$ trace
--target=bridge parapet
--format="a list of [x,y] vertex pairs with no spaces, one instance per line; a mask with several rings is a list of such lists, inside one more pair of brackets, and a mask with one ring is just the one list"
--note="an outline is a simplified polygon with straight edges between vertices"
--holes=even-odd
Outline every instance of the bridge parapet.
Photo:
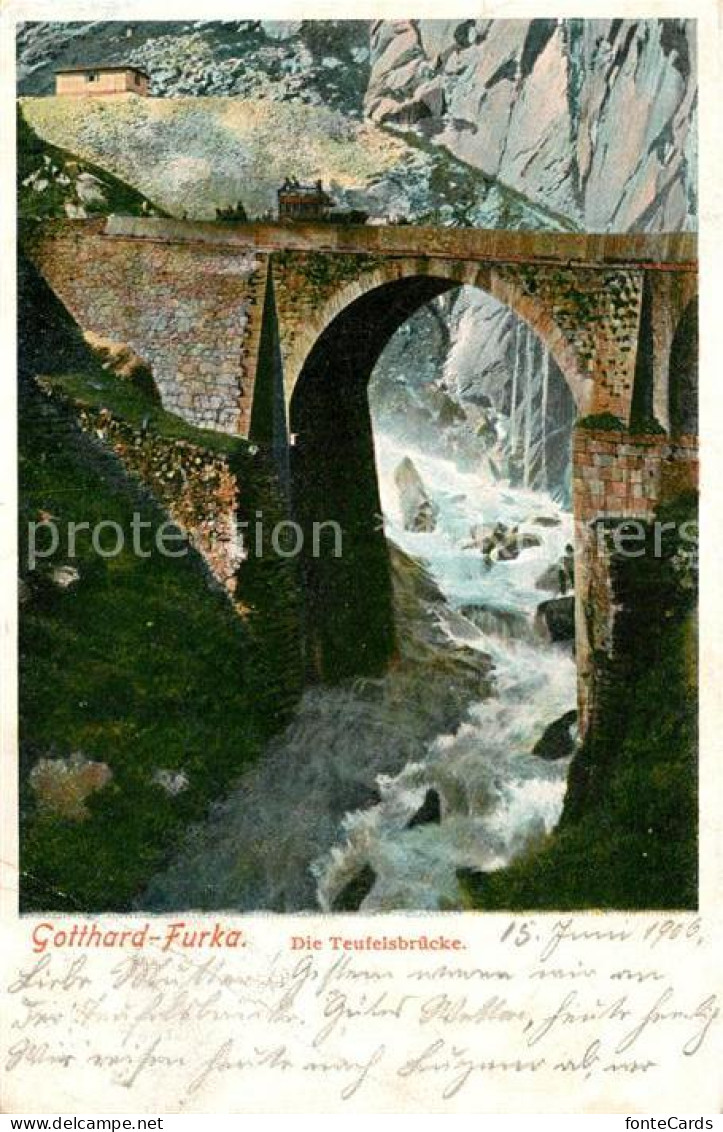
[[[83,328],[130,346],[150,364],[165,407],[197,425],[248,435],[254,401],[265,297],[275,301],[287,404],[315,343],[332,321],[373,289],[396,281],[401,288],[419,277],[440,280],[430,294],[464,283],[479,287],[507,304],[531,326],[554,355],[571,388],[581,414],[610,412],[627,423],[631,409],[644,278],[655,278],[656,404],[665,398],[665,359],[675,321],[671,313],[677,297],[695,292],[695,237],[691,235],[600,235],[457,229],[208,223],[120,216],[98,221],[51,221],[24,228],[23,243],[49,283]],[[271,265],[274,293],[266,286]]]
[[432,228],[409,225],[375,225],[353,226],[313,223],[282,224],[235,222],[199,222],[170,219],[111,216],[107,221],[105,231],[108,236],[165,242],[202,243],[271,252],[290,251],[436,257],[492,263],[534,263],[627,266],[633,265],[659,270],[666,270],[697,266],[697,237],[695,233],[601,233],[544,232],[498,229]]

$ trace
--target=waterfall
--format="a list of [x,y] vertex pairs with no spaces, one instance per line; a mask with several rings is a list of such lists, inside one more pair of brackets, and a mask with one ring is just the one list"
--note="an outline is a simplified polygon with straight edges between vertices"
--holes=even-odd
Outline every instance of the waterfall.
[[542,389],[541,412],[542,430],[540,476],[540,488],[547,491],[549,487],[547,468],[548,416],[548,402],[550,367],[550,355],[549,350],[543,347],[542,354]]
[[523,485],[526,489],[531,486],[531,475],[533,410],[532,401],[536,374],[535,359],[536,338],[525,324],[524,328],[525,360],[524,387],[524,431],[523,454]]
[[519,343],[521,323],[515,318],[514,323],[512,384],[510,406],[510,419],[509,446],[510,454],[514,456],[517,444],[517,403],[519,360]]

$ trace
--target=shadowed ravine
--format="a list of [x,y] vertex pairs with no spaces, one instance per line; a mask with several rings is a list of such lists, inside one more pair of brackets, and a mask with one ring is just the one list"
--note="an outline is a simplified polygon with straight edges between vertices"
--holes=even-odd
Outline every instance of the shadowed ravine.
[[[381,495],[392,552],[399,658],[384,678],[306,691],[291,723],[204,823],[192,829],[181,855],[150,883],[138,906],[155,910],[180,908],[296,911],[308,909],[346,910],[431,909],[460,907],[456,869],[492,870],[503,866],[556,824],[562,808],[569,758],[548,761],[530,753],[549,725],[575,706],[575,669],[569,645],[553,645],[535,623],[535,608],[550,595],[535,586],[549,565],[559,562],[571,537],[572,519],[546,493],[509,487],[486,470],[464,474],[449,460],[427,456],[404,441],[378,432],[375,440]],[[403,456],[411,456],[438,511],[436,531],[414,534],[402,528],[394,472]],[[485,565],[480,549],[470,544],[470,527],[485,521],[536,533],[540,541],[511,560]]]

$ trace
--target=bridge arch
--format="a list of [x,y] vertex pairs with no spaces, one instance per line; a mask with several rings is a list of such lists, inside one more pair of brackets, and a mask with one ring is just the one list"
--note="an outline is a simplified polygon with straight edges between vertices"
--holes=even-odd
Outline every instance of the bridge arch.
[[[282,332],[282,350],[286,398],[289,406],[296,386],[317,343],[328,329],[347,313],[355,316],[356,303],[377,292],[387,297],[395,296],[403,305],[405,292],[412,297],[421,289],[421,280],[427,280],[429,295],[433,297],[460,286],[472,286],[491,296],[507,307],[531,328],[555,360],[567,383],[581,416],[592,411],[595,385],[591,361],[580,349],[574,335],[566,332],[556,319],[553,304],[543,290],[520,273],[505,266],[483,265],[470,261],[423,258],[391,258],[367,270],[359,270],[352,279],[335,285],[313,308],[305,311],[303,321],[284,341]],[[416,302],[415,310],[429,299],[424,298]],[[414,310],[410,310],[401,321],[406,320]]]
[[[373,285],[345,287],[325,308],[313,326],[304,328],[305,343],[319,326],[324,325],[295,375],[285,368],[289,412],[291,489],[294,515],[305,531],[304,548],[314,547],[314,525],[335,522],[342,529],[342,557],[332,558],[333,530],[329,527],[329,540],[315,557],[307,554],[302,561],[306,607],[306,653],[310,678],[332,683],[344,678],[382,673],[395,654],[394,613],[389,553],[384,531],[367,386],[379,357],[392,336],[421,306],[467,281],[435,271],[405,275],[395,273],[390,280],[375,272]],[[533,303],[525,309],[538,313]],[[550,333],[542,340],[549,346]]]
[[[258,404],[262,432],[285,433],[287,409],[295,421],[325,412],[339,433],[339,414],[352,412],[338,398],[336,421],[321,395],[326,331],[370,291],[382,295],[385,283],[412,285],[415,278],[436,278],[441,289],[467,283],[501,300],[527,323],[550,350],[569,385],[580,414],[616,416],[624,426],[630,423],[645,275],[651,290],[652,392],[654,415],[666,428],[669,423],[669,376],[677,368],[684,336],[679,334],[671,367],[670,352],[678,318],[697,288],[697,239],[694,233],[595,234],[385,226],[352,228],[331,225],[209,224],[168,219],[115,216],[93,220],[26,221],[19,232],[22,248],[84,331],[129,345],[151,365],[165,407],[194,425],[249,437]],[[625,443],[581,429],[573,456],[575,508],[579,531],[607,516],[649,516],[668,488],[662,476],[641,492]],[[579,588],[581,600],[605,588],[608,568],[592,543]],[[295,497],[307,506],[300,485],[312,485],[307,441],[302,429],[300,448],[293,451]],[[696,472],[693,445],[677,446],[671,457],[694,483]],[[348,371],[360,347],[349,341],[347,360],[326,350],[326,361]],[[590,716],[590,701],[581,678],[581,727]],[[578,664],[582,671],[591,645],[578,640]],[[599,614],[600,640],[610,640],[607,615]],[[373,671],[374,649],[366,649],[363,637],[356,651],[372,658],[365,666]],[[317,516],[331,516],[323,494],[316,499]],[[354,594],[338,595],[348,606]],[[347,384],[353,406],[355,385]]]

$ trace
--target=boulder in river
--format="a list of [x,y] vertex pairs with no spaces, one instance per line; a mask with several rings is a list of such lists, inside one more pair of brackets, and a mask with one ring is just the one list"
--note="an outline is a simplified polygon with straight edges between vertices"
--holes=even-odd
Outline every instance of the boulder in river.
[[471,545],[479,549],[483,554],[488,555],[506,540],[509,532],[507,525],[501,522],[493,524],[474,524],[470,530]]
[[536,580],[535,587],[540,590],[544,590],[564,596],[574,588],[574,553],[570,547],[559,561],[548,566]]
[[566,641],[573,641],[575,633],[574,612],[574,595],[550,599],[537,606],[536,624],[553,642]]
[[537,579],[535,583],[536,589],[547,591],[558,594],[561,592],[562,570],[560,563],[553,563],[548,566]]
[[496,561],[507,561],[516,559],[521,551],[542,545],[542,538],[534,532],[520,531],[518,526],[510,528],[504,523],[499,521],[493,525],[489,524],[476,524],[470,529],[471,545],[477,547],[485,555]]
[[395,470],[394,477],[399,496],[404,528],[409,531],[420,533],[429,533],[435,530],[438,514],[438,508],[429,497],[417,468],[409,457],[404,457]]
[[552,761],[568,757],[574,753],[576,738],[577,711],[571,710],[549,725],[533,748],[533,754],[544,759]]
[[538,547],[542,545],[542,540],[540,536],[532,532],[526,532],[524,531],[519,534],[517,541],[521,549],[528,549]]
[[332,911],[337,912],[345,912],[358,911],[365,898],[371,891],[377,879],[375,872],[369,864],[365,864],[343,887],[334,898],[331,905]]
[[527,614],[522,610],[500,609],[485,605],[470,605],[462,606],[459,612],[469,621],[479,628],[483,633],[500,637],[504,639],[530,640],[533,636],[532,626]]
[[439,794],[436,790],[429,788],[426,793],[424,800],[420,808],[413,816],[407,824],[407,829],[411,829],[421,825],[434,824],[440,824],[441,820],[441,806]]
[[519,558],[520,549],[516,539],[511,538],[493,549],[491,556],[494,561],[510,561]]

